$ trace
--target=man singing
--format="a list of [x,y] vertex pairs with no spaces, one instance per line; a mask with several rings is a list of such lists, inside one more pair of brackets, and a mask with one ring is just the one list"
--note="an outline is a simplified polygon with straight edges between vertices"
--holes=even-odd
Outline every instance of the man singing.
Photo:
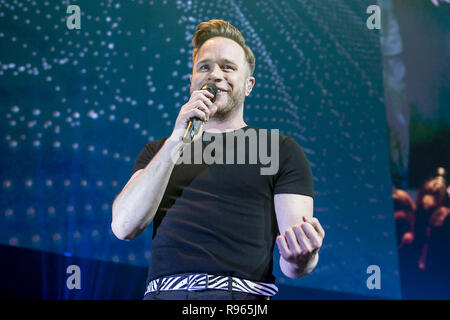
[[[313,217],[313,178],[309,163],[301,147],[290,137],[279,135],[274,139],[258,133],[263,129],[247,125],[243,116],[245,97],[250,94],[254,85],[255,58],[240,32],[228,22],[221,20],[211,20],[199,24],[193,36],[193,65],[189,100],[181,108],[170,137],[148,143],[142,150],[135,163],[131,178],[113,202],[111,229],[120,240],[133,240],[153,221],[152,257],[150,263],[144,300],[175,299],[241,299],[246,300],[269,299],[278,292],[272,272],[275,240],[280,253],[280,268],[287,277],[298,278],[312,272],[318,261],[318,251],[322,245],[324,231],[318,220]],[[179,161],[185,154],[199,155],[193,145],[200,145],[200,153],[206,151],[212,142],[217,144],[212,153],[216,162]],[[277,160],[277,170],[264,174],[262,170],[268,161],[252,161],[257,149],[260,157],[265,146]],[[200,128],[191,143],[182,140],[190,119],[201,119]],[[217,94],[202,89],[206,85],[217,87]],[[240,143],[230,146],[229,142],[237,137]],[[242,156],[245,161],[234,160]]]

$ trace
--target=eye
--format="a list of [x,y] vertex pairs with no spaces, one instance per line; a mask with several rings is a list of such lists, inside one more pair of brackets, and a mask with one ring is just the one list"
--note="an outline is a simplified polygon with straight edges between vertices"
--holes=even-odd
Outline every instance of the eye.
[[227,69],[231,69],[232,71],[233,67],[230,65],[225,65],[224,68]]
[[207,70],[208,69],[208,65],[205,64],[205,65],[200,66],[199,70]]

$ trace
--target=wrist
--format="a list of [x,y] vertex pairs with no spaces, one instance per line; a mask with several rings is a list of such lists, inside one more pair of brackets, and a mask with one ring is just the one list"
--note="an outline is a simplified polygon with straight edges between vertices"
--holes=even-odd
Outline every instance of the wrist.
[[292,278],[298,278],[310,274],[316,266],[318,262],[318,252],[314,253],[310,259],[304,263],[300,263],[290,262],[286,261],[283,257],[280,256],[280,267],[282,271],[287,277]]
[[170,136],[165,142],[163,146],[163,148],[167,151],[165,159],[170,160],[171,160],[173,164],[176,164],[186,146],[186,145],[181,139],[181,137],[177,138],[173,136]]

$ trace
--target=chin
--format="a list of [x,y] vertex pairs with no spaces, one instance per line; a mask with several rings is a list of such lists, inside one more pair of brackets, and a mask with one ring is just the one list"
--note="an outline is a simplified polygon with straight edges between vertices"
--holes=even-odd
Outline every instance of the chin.
[[229,95],[228,93],[224,95],[216,95],[216,101],[222,103],[227,102],[229,99]]

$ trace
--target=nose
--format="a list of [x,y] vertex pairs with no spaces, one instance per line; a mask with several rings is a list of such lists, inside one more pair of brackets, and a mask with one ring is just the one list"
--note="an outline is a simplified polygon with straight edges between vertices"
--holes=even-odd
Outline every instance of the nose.
[[218,65],[214,65],[214,66],[209,75],[208,76],[208,81],[220,82],[220,81],[224,80],[224,74],[220,67]]

